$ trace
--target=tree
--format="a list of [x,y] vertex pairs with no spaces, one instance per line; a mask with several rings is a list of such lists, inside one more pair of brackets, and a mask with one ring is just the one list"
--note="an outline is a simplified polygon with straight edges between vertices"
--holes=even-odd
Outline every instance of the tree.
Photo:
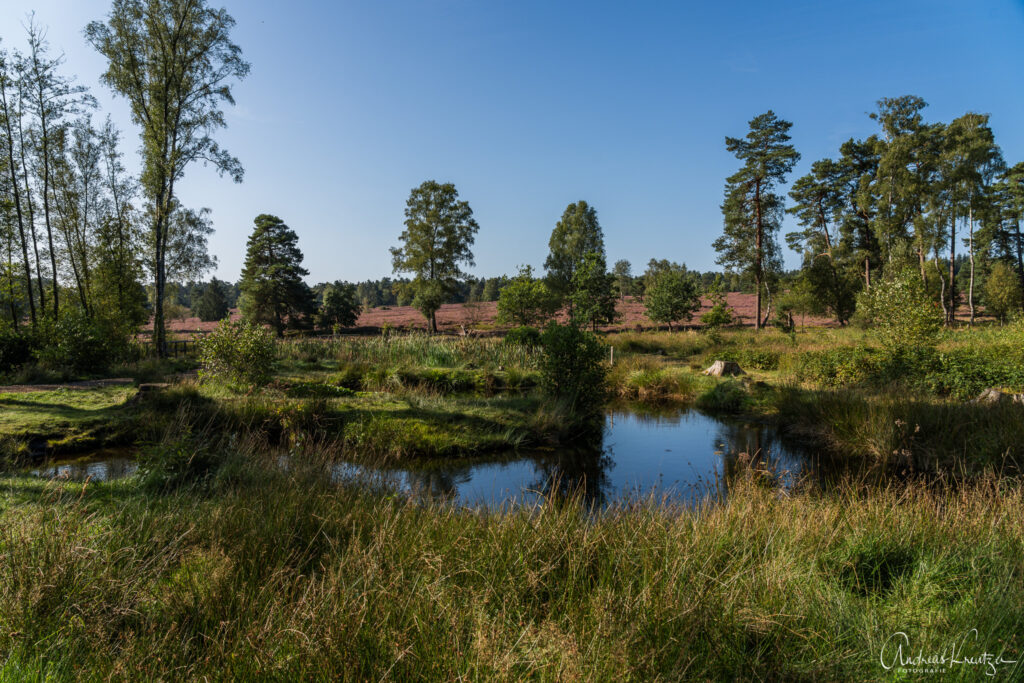
[[778,118],[771,110],[749,121],[750,130],[745,138],[726,138],[726,149],[743,162],[743,167],[727,179],[724,202],[722,208],[724,219],[724,234],[714,242],[714,247],[719,253],[718,263],[732,269],[749,273],[754,279],[756,294],[756,310],[755,329],[762,328],[762,291],[770,282],[770,274],[781,268],[781,258],[775,236],[780,226],[784,199],[773,191],[776,185],[781,184],[800,158],[799,153],[789,144],[791,123]]
[[175,186],[191,163],[200,159],[240,183],[244,172],[239,161],[220,147],[213,138],[214,131],[227,125],[220,104],[234,104],[229,81],[244,78],[249,70],[239,47],[229,40],[234,21],[225,10],[209,8],[203,0],[114,0],[107,22],[90,22],[85,31],[87,39],[109,62],[101,80],[128,100],[133,120],[141,128],[142,188],[149,203],[151,259],[155,284],[154,339],[159,354],[166,353],[163,304],[166,281],[166,253],[168,234],[175,202]]
[[616,296],[614,290],[615,277],[607,272],[603,253],[587,252],[580,263],[574,270],[571,285],[571,293],[569,297],[572,320],[578,324],[584,325],[589,324],[595,332],[598,324],[610,324],[617,319],[616,304]]
[[557,308],[557,302],[544,281],[533,277],[532,266],[520,266],[519,273],[500,292],[497,308],[499,322],[519,326],[533,326],[551,317]]
[[220,321],[227,317],[229,313],[229,309],[227,297],[225,290],[225,283],[214,277],[204,288],[201,296],[193,309],[193,313],[203,322]]
[[604,262],[605,250],[602,230],[598,221],[596,210],[583,200],[568,205],[552,232],[549,241],[550,252],[544,264],[546,270],[549,287],[560,299],[572,295],[574,273],[582,264],[587,253],[596,253]]
[[711,304],[711,308],[700,317],[701,323],[710,330],[714,331],[733,322],[733,309],[728,306],[725,290],[725,283],[721,275],[716,275],[712,284],[708,287],[706,292]]
[[51,216],[51,147],[54,135],[64,134],[64,119],[68,114],[77,113],[82,105],[94,105],[94,101],[83,86],[74,86],[70,80],[63,77],[57,71],[63,60],[63,55],[50,59],[44,31],[35,23],[33,15],[28,26],[29,52],[26,71],[29,76],[32,96],[29,100],[31,111],[36,115],[39,159],[37,167],[43,185],[41,193],[51,266],[53,311],[54,319],[59,315],[59,281]]
[[667,323],[671,332],[673,323],[683,320],[690,321],[694,312],[700,309],[701,303],[696,279],[682,268],[665,270],[654,278],[646,291],[645,306],[647,317],[658,323]]
[[327,287],[323,294],[323,301],[318,314],[318,323],[320,327],[333,329],[343,327],[351,327],[355,325],[358,319],[361,309],[356,296],[356,286],[338,281]]
[[[16,215],[23,261],[27,296],[31,322],[34,328],[37,322],[36,308],[32,294],[31,269],[29,258],[26,233],[26,222],[22,206],[18,166],[15,159],[15,140],[12,123],[15,114],[8,98],[8,89],[12,84],[11,72],[6,53],[0,52],[0,118],[3,122],[6,136],[7,167],[6,172],[10,181],[10,190]],[[31,219],[28,223],[31,230]]]
[[620,299],[624,300],[627,295],[631,294],[633,278],[631,272],[631,263],[627,260],[619,260],[615,262],[612,271],[616,279],[616,285]]
[[845,324],[853,313],[857,282],[847,274],[842,245],[837,243],[836,227],[841,223],[846,203],[843,167],[829,159],[823,159],[812,163],[811,172],[795,181],[789,193],[796,205],[786,210],[797,217],[804,231],[788,233],[785,238],[792,249],[803,251],[803,281],[808,287],[808,292],[821,307],[831,312],[840,324]]
[[1019,279],[1011,267],[1004,262],[1000,261],[994,264],[985,282],[984,293],[986,310],[1001,322],[1005,322],[1009,316],[1020,311],[1022,304],[1022,292]]
[[247,252],[240,284],[241,295],[240,307],[243,318],[247,321],[270,324],[280,337],[287,322],[294,326],[313,311],[312,293],[302,278],[309,273],[302,265],[303,256],[297,245],[298,237],[279,217],[261,213],[254,221],[255,227],[247,243]]
[[906,267],[900,271],[891,273],[868,292],[862,293],[858,306],[858,313],[872,323],[876,334],[888,352],[899,357],[922,352],[934,348],[942,325],[942,317],[934,302],[929,296],[919,276],[910,268]]
[[416,276],[408,286],[414,295],[413,303],[428,321],[430,332],[437,333],[436,310],[455,292],[459,280],[465,277],[460,265],[474,266],[471,248],[479,228],[468,202],[458,200],[458,193],[453,183],[441,184],[430,179],[412,190],[405,209],[405,230],[399,235],[403,246],[391,248],[394,273],[411,273]]

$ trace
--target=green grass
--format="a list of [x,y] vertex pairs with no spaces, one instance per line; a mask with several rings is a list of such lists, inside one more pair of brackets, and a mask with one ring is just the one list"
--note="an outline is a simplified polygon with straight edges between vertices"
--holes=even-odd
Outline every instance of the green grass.
[[[1020,660],[1024,608],[1024,490],[988,479],[956,491],[916,485],[869,491],[850,485],[824,494],[808,489],[782,496],[745,473],[732,481],[726,502],[690,511],[647,503],[588,516],[570,502],[492,513],[417,503],[362,483],[330,485],[322,462],[309,450],[294,451],[287,471],[275,466],[275,453],[244,445],[208,448],[199,484],[182,475],[163,493],[153,493],[153,463],[146,475],[109,484],[48,483],[16,476],[0,482],[0,680],[52,679],[297,680],[902,680],[879,665],[879,651],[887,636],[903,630],[923,652],[940,651],[970,629],[978,629],[981,648]],[[963,665],[942,679],[984,680],[982,670]],[[998,680],[1018,680],[1022,669],[1002,666]]]

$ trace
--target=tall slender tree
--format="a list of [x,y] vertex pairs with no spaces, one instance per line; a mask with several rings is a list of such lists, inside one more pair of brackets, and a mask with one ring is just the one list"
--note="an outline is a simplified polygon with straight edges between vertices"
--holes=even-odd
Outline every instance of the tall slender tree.
[[107,22],[91,22],[86,29],[87,40],[109,61],[102,80],[128,100],[134,122],[141,127],[143,167],[142,186],[149,203],[151,262],[155,284],[154,339],[159,353],[165,353],[164,299],[168,237],[175,200],[175,185],[190,163],[201,159],[239,183],[244,174],[240,162],[219,146],[212,135],[226,124],[221,104],[233,104],[231,81],[246,77],[250,68],[229,36],[235,20],[223,9],[211,9],[204,0],[114,0]]
[[26,232],[26,222],[21,199],[20,181],[15,155],[16,140],[11,119],[15,115],[10,102],[10,95],[12,83],[12,70],[6,52],[0,52],[0,119],[2,119],[5,136],[5,151],[7,159],[6,172],[10,182],[10,190],[15,210],[23,262],[27,296],[32,326],[36,325],[37,317],[34,299],[32,295],[32,280]]
[[302,278],[309,273],[302,265],[303,255],[298,246],[298,235],[278,217],[263,213],[255,218],[255,227],[248,240],[246,257],[240,283],[240,307],[243,317],[248,320],[272,325],[280,337],[286,324],[296,325],[312,313],[314,308],[312,293]]
[[53,314],[55,318],[59,315],[59,281],[54,233],[51,196],[53,139],[65,132],[66,117],[94,103],[86,88],[61,75],[58,69],[64,60],[63,55],[51,58],[45,32],[31,16],[27,27],[29,48],[27,59],[32,95],[29,99],[30,109],[35,118],[35,131],[39,162],[37,166],[42,187],[40,194],[42,203],[51,266]]
[[762,319],[762,292],[767,291],[770,297],[771,274],[781,268],[781,258],[776,237],[781,222],[785,199],[774,191],[799,160],[800,155],[789,142],[792,123],[778,118],[772,110],[753,118],[749,123],[750,129],[745,138],[726,138],[726,146],[744,165],[727,179],[723,206],[724,232],[713,244],[719,254],[718,263],[730,269],[748,272],[754,279],[756,291],[756,309],[755,328],[760,329],[766,323]]

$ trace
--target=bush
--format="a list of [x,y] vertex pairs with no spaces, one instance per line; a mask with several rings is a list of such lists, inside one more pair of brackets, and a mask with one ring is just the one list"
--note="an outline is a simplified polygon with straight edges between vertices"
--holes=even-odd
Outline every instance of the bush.
[[275,344],[273,336],[263,327],[247,322],[232,322],[225,320],[211,333],[199,340],[199,355],[202,366],[201,377],[209,376],[235,385],[246,386],[262,386],[268,383],[271,375],[275,352]]
[[38,337],[39,343],[34,352],[37,362],[46,369],[79,374],[101,372],[121,357],[126,349],[126,340],[120,338],[119,334],[105,328],[94,320],[78,312],[62,315],[58,320],[46,319],[41,324]]
[[565,401],[578,416],[589,416],[599,412],[606,398],[607,390],[607,367],[605,363],[605,348],[595,335],[573,326],[563,326],[551,321],[541,336],[543,355],[541,362],[541,387],[547,395]]
[[912,270],[908,270],[891,279],[882,280],[868,292],[863,293],[857,307],[859,313],[871,322],[882,345],[894,355],[902,356],[922,350],[934,348],[937,343],[942,323],[942,314],[926,291],[918,275]]
[[514,345],[530,347],[536,347],[541,345],[541,333],[537,328],[528,326],[520,326],[509,330],[504,337],[504,343],[510,345]]
[[0,329],[0,373],[6,373],[16,369],[32,360],[37,343],[37,338],[30,331],[16,331],[8,327]]

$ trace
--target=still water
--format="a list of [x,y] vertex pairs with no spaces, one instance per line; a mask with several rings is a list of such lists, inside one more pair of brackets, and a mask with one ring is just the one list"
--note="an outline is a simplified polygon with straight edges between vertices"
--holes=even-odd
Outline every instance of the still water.
[[[756,423],[717,419],[693,410],[654,414],[617,410],[606,415],[603,433],[587,443],[575,443],[574,447],[516,453],[505,458],[440,461],[401,468],[373,468],[344,463],[334,466],[331,476],[338,481],[374,481],[402,490],[419,500],[446,500],[458,505],[495,508],[518,503],[530,503],[546,496],[572,494],[582,496],[586,503],[599,506],[651,497],[686,504],[695,502],[706,496],[726,493],[729,476],[746,457],[754,457],[762,468],[767,470],[784,486],[807,471],[807,460],[799,450],[783,444],[772,427]],[[98,452],[88,459],[50,464],[31,471],[35,476],[83,481],[113,480],[135,474],[137,465],[125,451]]]
[[450,461],[412,468],[372,469],[342,463],[333,469],[338,480],[371,476],[421,499],[446,499],[460,505],[495,508],[514,503],[531,503],[543,497],[571,493],[582,496],[587,503],[600,506],[651,497],[692,504],[710,494],[726,493],[728,476],[745,456],[758,456],[760,465],[784,485],[793,482],[805,469],[805,460],[797,450],[784,446],[772,428],[762,424],[720,420],[691,410],[666,414],[643,414],[619,410],[606,415],[603,435],[596,443],[578,444],[576,448],[520,453],[514,458],[490,461]]

